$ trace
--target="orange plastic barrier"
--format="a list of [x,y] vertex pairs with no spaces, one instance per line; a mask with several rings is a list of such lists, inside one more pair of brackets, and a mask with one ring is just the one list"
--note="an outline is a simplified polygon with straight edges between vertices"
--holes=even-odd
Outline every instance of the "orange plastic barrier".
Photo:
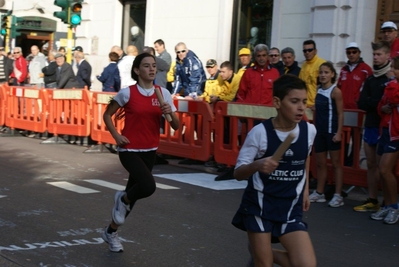
[[7,99],[6,100],[7,106],[6,113],[5,124],[12,129],[20,129],[43,133],[46,131],[47,124],[46,116],[47,112],[48,98],[45,90],[42,90],[30,87],[14,86],[9,86],[4,84]]
[[[111,98],[115,96],[117,93],[105,92],[93,92],[93,97],[91,113],[92,114],[91,135],[92,140],[96,141],[100,144],[110,144],[117,145],[114,139],[110,133],[107,129],[103,120],[103,114]],[[116,120],[113,117],[114,124],[118,132],[121,132],[124,126],[124,119]]]
[[181,125],[180,129],[174,131],[165,122],[164,129],[164,133],[160,135],[160,143],[158,151],[160,153],[197,160],[204,161],[208,160],[212,153],[213,145],[211,141],[211,125],[214,119],[214,116],[208,103],[201,101],[179,99],[175,99],[174,103],[177,109],[177,115],[180,121]]
[[5,125],[6,109],[7,104],[6,103],[6,93],[5,86],[6,85],[2,84],[0,86],[0,126],[1,126]]
[[90,124],[91,120],[90,109],[90,102],[89,91],[84,89],[65,89],[51,90],[47,90],[49,102],[48,113],[48,132],[57,136],[61,134],[85,137],[90,135]]

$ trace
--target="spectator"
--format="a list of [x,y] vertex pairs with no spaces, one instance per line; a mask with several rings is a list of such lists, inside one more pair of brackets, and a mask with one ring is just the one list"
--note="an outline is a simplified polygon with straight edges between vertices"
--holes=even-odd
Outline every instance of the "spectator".
[[284,74],[284,66],[283,62],[281,62],[280,50],[278,48],[274,47],[272,47],[269,51],[269,59],[271,66],[277,69],[280,75]]
[[[365,63],[361,57],[361,52],[359,47],[356,42],[352,42],[347,45],[346,49],[346,53],[348,60],[347,64],[341,68],[341,71],[338,80],[337,87],[341,89],[342,93],[344,109],[357,109],[357,103],[365,81],[372,74],[372,70],[370,66]],[[344,163],[345,166],[352,166],[353,162],[353,145],[351,151],[348,156],[349,148],[349,142],[345,142]],[[354,132],[352,129],[351,134],[352,144],[354,139]]]
[[57,87],[58,89],[62,89],[67,88],[67,89],[74,88],[79,88],[80,85],[76,79],[75,74],[74,74],[71,66],[69,63],[65,62],[65,57],[62,53],[57,53],[55,56],[56,63],[58,67],[57,72]]
[[330,156],[334,171],[335,185],[335,193],[329,204],[330,207],[339,207],[344,205],[343,198],[341,194],[343,183],[343,176],[340,156],[341,152],[341,139],[343,123],[343,103],[341,90],[335,84],[337,73],[331,62],[326,62],[320,65],[318,78],[319,84],[315,100],[315,120],[314,122],[317,132],[314,143],[316,155],[317,169],[317,188],[309,197],[310,202],[326,202],[324,190],[327,179],[327,156]]
[[229,102],[233,101],[236,95],[240,83],[241,77],[236,74],[234,74],[233,70],[233,66],[231,62],[227,61],[224,61],[220,66],[220,77],[222,78],[223,82],[220,93],[217,100],[220,100]]
[[306,59],[302,66],[299,76],[307,85],[307,93],[308,97],[307,102],[307,106],[310,107],[314,106],[314,100],[316,95],[317,81],[318,74],[320,65],[326,61],[318,57],[317,54],[316,43],[312,40],[307,40],[303,42],[303,51],[305,59]]
[[110,52],[109,55],[110,64],[106,67],[104,69],[100,76],[98,74],[97,78],[101,83],[102,81],[102,91],[105,92],[118,92],[120,89],[120,85],[121,85],[119,69],[118,68],[117,63],[119,59],[119,55],[118,54],[114,52]]
[[368,192],[369,196],[363,204],[355,207],[354,210],[363,212],[368,211],[379,211],[378,194],[379,173],[378,164],[380,158],[377,154],[377,146],[379,135],[380,117],[377,111],[377,107],[382,97],[386,83],[389,81],[387,74],[390,70],[390,46],[388,42],[382,41],[383,42],[372,43],[373,55],[373,75],[367,78],[361,91],[358,103],[358,107],[366,112],[364,126],[364,133],[363,137],[364,143],[364,150],[367,161],[367,178]]
[[163,40],[161,39],[159,39],[154,42],[154,48],[157,53],[158,53],[158,57],[164,60],[169,66],[169,68],[172,62],[172,59],[170,54],[169,54],[165,48],[165,44]]
[[[126,53],[122,50],[123,49],[119,46],[116,45],[112,47],[110,52],[116,52],[119,56],[119,60],[121,60],[125,55],[126,57]],[[138,53],[137,48],[136,46],[136,52],[135,56],[137,56]]]
[[241,68],[237,71],[237,75],[240,77],[242,77],[242,76],[247,69],[253,65],[252,63],[251,65],[251,53],[250,49],[246,48],[242,48],[241,50],[240,48],[238,55],[239,55]]
[[395,79],[388,83],[385,89],[383,97],[378,106],[378,111],[381,116],[381,123],[382,133],[379,139],[377,153],[381,158],[379,162],[379,168],[382,179],[382,188],[384,199],[384,204],[378,212],[372,214],[370,218],[377,220],[383,220],[387,224],[395,224],[399,218],[399,214],[397,198],[397,182],[394,173],[395,166],[398,160],[399,152],[399,114],[397,106],[399,105],[399,87],[398,83],[399,77],[399,57],[394,57],[391,64]]
[[387,21],[382,24],[381,29],[381,33],[383,33],[383,40],[388,42],[390,45],[390,57],[393,58],[397,56],[399,56],[399,47],[398,30],[397,25],[393,22],[391,21]]
[[241,79],[238,91],[237,92],[237,103],[262,104],[272,106],[272,90],[273,82],[279,77],[279,73],[276,69],[271,67],[268,60],[268,49],[267,45],[263,44],[258,44],[254,50],[255,62],[254,66],[246,70]]
[[[120,78],[121,83],[120,88],[124,88],[136,84],[136,82],[132,77],[131,73],[133,62],[135,58],[137,55],[137,49],[134,45],[129,45],[126,50],[128,54],[118,61],[117,65],[119,70]],[[119,53],[118,56],[119,58]]]
[[37,86],[38,88],[42,88],[44,84],[43,78],[41,76],[42,71],[41,71],[46,65],[46,59],[43,53],[40,52],[38,47],[34,44],[31,48],[31,54],[32,58],[29,63],[29,70],[30,84],[33,85]]
[[218,68],[217,61],[213,59],[209,59],[206,63],[206,69],[209,75],[210,75],[207,80],[203,83],[201,91],[203,91],[203,93],[199,98],[204,100],[209,103],[214,104],[217,100],[218,95],[219,95],[221,90],[221,86],[223,82],[222,78],[219,74],[219,70]]
[[[155,81],[155,85],[156,84],[164,88],[166,88],[167,84],[165,83],[167,83],[166,78],[168,70],[169,72],[170,65],[168,65],[166,61],[165,61],[159,57],[155,57],[156,60],[157,70]],[[155,49],[151,47],[146,46],[142,49],[144,53],[148,53],[154,56],[155,56]]]
[[64,47],[60,47],[58,50],[58,52],[63,54],[64,56],[66,52],[66,51]]
[[13,51],[14,59],[13,68],[13,72],[11,73],[11,77],[13,81],[13,85],[24,85],[25,80],[27,76],[27,63],[25,59],[22,54],[22,50],[21,47],[15,47]]
[[72,53],[73,51],[72,56],[72,60],[71,65],[75,75],[77,75],[78,71],[78,64],[76,60],[75,61],[75,56],[79,53],[83,53],[83,48],[81,46],[77,46],[73,48]]
[[282,60],[284,64],[284,74],[291,74],[297,76],[299,76],[301,69],[298,65],[298,63],[299,62],[295,61],[295,51],[290,47],[286,47],[281,51],[282,59]]
[[4,51],[4,47],[0,47],[0,83],[8,83],[9,81],[9,77],[13,70],[13,61],[7,57],[7,53]]
[[203,67],[202,63],[193,51],[189,50],[183,42],[179,42],[175,47],[175,51],[177,55],[176,60],[176,65],[175,74],[173,95],[180,93],[187,97],[195,98],[203,93],[201,90],[201,84],[206,80],[206,76]]
[[57,88],[57,82],[56,84],[57,78],[57,72],[58,68],[57,64],[55,60],[55,54],[57,54],[53,51],[50,51],[48,54],[48,59],[47,57],[48,63],[48,65],[43,68],[42,69],[42,75],[44,78],[45,89],[46,88]]
[[89,90],[91,86],[91,78],[92,68],[90,64],[85,60],[83,52],[77,51],[76,51],[74,55],[74,58],[76,62],[78,70],[77,73],[76,77],[78,82],[80,86],[80,88],[85,88],[86,85]]
[[174,60],[173,60],[170,67],[168,72],[167,73],[167,88],[172,95],[173,92],[173,85],[175,74],[176,65],[176,61]]

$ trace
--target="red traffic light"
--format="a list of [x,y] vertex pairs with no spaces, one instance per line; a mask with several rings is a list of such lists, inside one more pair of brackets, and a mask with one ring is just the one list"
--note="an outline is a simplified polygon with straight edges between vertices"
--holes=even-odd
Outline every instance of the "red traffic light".
[[72,12],[81,12],[82,6],[80,3],[78,3],[74,4],[71,8]]

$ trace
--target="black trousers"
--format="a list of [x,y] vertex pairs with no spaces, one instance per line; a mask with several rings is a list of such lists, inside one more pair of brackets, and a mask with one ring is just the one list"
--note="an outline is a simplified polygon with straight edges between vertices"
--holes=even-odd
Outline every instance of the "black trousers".
[[151,172],[155,162],[156,158],[156,151],[140,152],[119,152],[119,157],[121,162],[123,166],[129,173],[129,178],[125,189],[127,196],[127,198],[131,201],[130,206],[132,208],[137,200],[151,196],[155,192],[156,186],[154,178]]

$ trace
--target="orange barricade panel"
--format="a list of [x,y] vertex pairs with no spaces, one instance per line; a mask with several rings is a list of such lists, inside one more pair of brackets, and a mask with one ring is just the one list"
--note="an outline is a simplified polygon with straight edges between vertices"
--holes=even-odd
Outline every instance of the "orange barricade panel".
[[49,113],[48,120],[48,132],[57,135],[63,134],[64,135],[68,135],[85,137],[90,135],[90,126],[91,119],[90,108],[91,104],[88,90],[82,89],[59,89],[57,90],[48,90],[49,107],[48,109]]
[[1,126],[5,125],[6,109],[7,104],[6,101],[6,95],[5,84],[1,84],[0,87],[0,126]]
[[177,109],[176,113],[180,121],[180,129],[173,131],[169,125],[165,123],[163,128],[165,132],[160,134],[160,143],[158,151],[160,153],[197,160],[204,161],[208,160],[212,152],[213,145],[211,141],[211,124],[213,123],[214,117],[209,104],[203,101],[188,100],[182,99],[175,99],[174,103]]
[[20,129],[42,133],[46,131],[47,124],[46,115],[47,117],[48,98],[46,90],[38,89],[33,87],[13,86],[4,85],[6,90],[7,104],[5,124],[12,129]]
[[[111,92],[93,92],[93,97],[91,113],[92,118],[91,135],[92,140],[99,142],[99,144],[110,144],[117,145],[114,139],[110,133],[107,129],[103,120],[103,115],[107,106],[109,102],[116,94]],[[114,124],[118,132],[121,133],[124,126],[124,119],[116,120],[114,115],[113,120]]]

